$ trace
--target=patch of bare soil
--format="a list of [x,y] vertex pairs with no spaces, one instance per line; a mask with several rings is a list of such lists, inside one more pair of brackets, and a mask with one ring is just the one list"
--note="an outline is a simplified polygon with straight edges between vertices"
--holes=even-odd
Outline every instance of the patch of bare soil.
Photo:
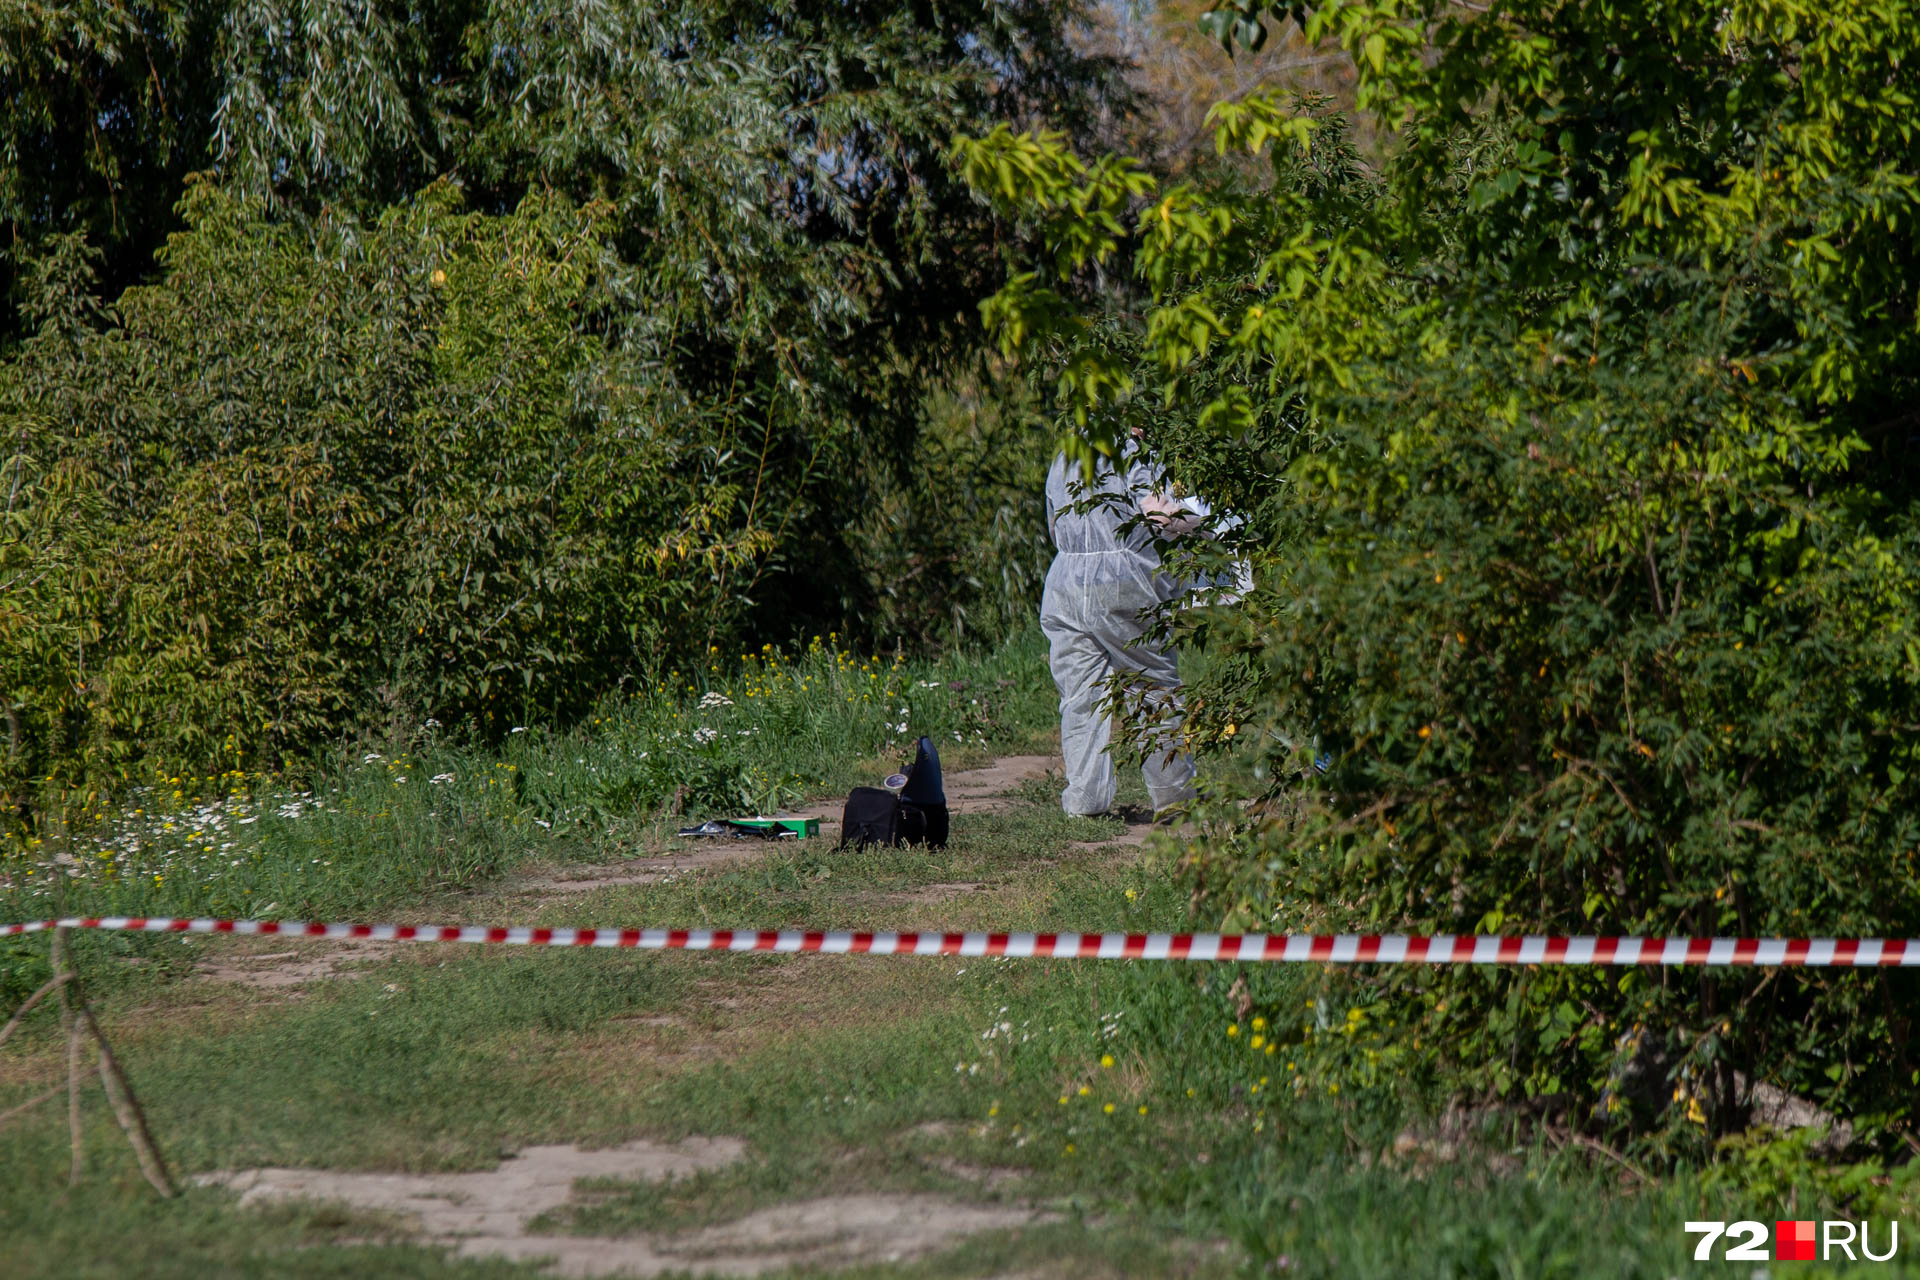
[[702,841],[685,850],[660,856],[636,858],[614,864],[577,867],[519,882],[514,888],[519,892],[542,895],[571,895],[616,886],[653,884],[677,876],[753,860],[767,852],[770,842],[759,840]]
[[670,1238],[661,1245],[670,1265],[698,1273],[746,1276],[784,1267],[815,1267],[900,1262],[944,1248],[971,1234],[1025,1225],[1041,1217],[1038,1211],[1025,1206],[965,1204],[930,1195],[861,1194],[828,1197],[763,1209],[735,1221]]
[[998,758],[986,767],[947,774],[943,781],[950,811],[954,813],[986,813],[1003,811],[1018,803],[1015,795],[1021,783],[1064,769],[1062,758],[1052,755],[1017,755]]
[[375,966],[386,960],[393,951],[407,944],[370,939],[331,939],[317,946],[267,951],[225,948],[213,953],[197,968],[194,976],[197,981],[227,983],[255,989],[295,994],[288,989],[349,974],[356,970]]
[[262,1169],[202,1175],[197,1182],[235,1191],[242,1206],[289,1199],[343,1202],[357,1209],[399,1217],[431,1241],[451,1246],[463,1256],[550,1261],[554,1275],[652,1277],[668,1272],[747,1277],[792,1266],[823,1266],[898,1261],[932,1252],[972,1233],[1021,1225],[1040,1216],[1030,1207],[968,1205],[926,1195],[851,1195],[828,1197],[764,1209],[728,1223],[687,1232],[614,1238],[528,1234],[527,1222],[572,1200],[574,1181],[587,1178],[659,1181],[725,1165],[741,1157],[744,1147],[736,1138],[692,1138],[671,1146],[641,1140],[598,1152],[563,1146],[531,1147],[489,1172],[425,1175],[372,1174],[290,1169]]
[[1125,829],[1116,835],[1101,839],[1074,842],[1070,847],[1083,850],[1110,850],[1144,847],[1156,829],[1150,812],[1129,806],[1117,814],[1125,823]]
[[[203,1174],[195,1182],[237,1191],[242,1207],[284,1199],[341,1202],[358,1209],[397,1216],[434,1242],[453,1245],[461,1255],[529,1258],[552,1254],[561,1261],[560,1274],[587,1276],[621,1274],[621,1258],[610,1254],[602,1267],[568,1265],[573,1261],[585,1263],[591,1255],[583,1252],[576,1260],[567,1246],[617,1245],[623,1242],[537,1237],[525,1233],[528,1220],[569,1203],[576,1179],[620,1178],[654,1182],[723,1166],[740,1158],[745,1146],[736,1139],[693,1138],[671,1147],[642,1140],[594,1152],[560,1145],[528,1148],[491,1171],[424,1175],[337,1172],[322,1170],[272,1168]],[[656,1266],[630,1274],[652,1275],[664,1268]],[[642,1245],[642,1261],[654,1255]]]
[[1025,1171],[1012,1167],[976,1165],[943,1155],[935,1155],[924,1158],[927,1165],[953,1178],[979,1186],[991,1192],[1001,1192],[1020,1185],[1027,1176]]
[[724,1045],[732,1036],[761,1041],[770,1036],[801,1032],[812,1033],[824,1028],[880,1025],[905,1017],[949,1008],[957,997],[940,989],[930,990],[914,971],[916,966],[943,963],[932,959],[903,961],[886,957],[806,955],[785,956],[756,974],[752,982],[744,984],[733,977],[719,977],[700,988],[700,999],[716,1022],[708,1033]]
[[889,903],[908,904],[926,904],[949,903],[957,898],[988,891],[989,885],[977,882],[938,882],[919,886],[910,890],[880,895],[881,899]]
[[1153,831],[1151,824],[1131,825],[1122,833],[1107,839],[1073,842],[1069,847],[1082,850],[1110,850],[1144,847]]

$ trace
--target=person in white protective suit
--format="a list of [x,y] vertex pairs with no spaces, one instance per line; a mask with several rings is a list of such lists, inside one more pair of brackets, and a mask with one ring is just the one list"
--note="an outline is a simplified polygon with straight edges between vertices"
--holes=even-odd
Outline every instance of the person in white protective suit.
[[1167,714],[1145,743],[1143,774],[1155,812],[1194,798],[1192,758],[1173,747],[1181,706],[1176,655],[1142,639],[1149,622],[1143,612],[1181,596],[1187,586],[1161,571],[1160,540],[1190,532],[1201,523],[1202,514],[1161,492],[1163,477],[1144,452],[1130,441],[1117,466],[1098,458],[1090,485],[1079,464],[1062,454],[1053,461],[1046,483],[1047,514],[1056,554],[1044,584],[1041,624],[1050,645],[1049,666],[1060,695],[1062,750],[1067,778],[1061,806],[1070,814],[1093,816],[1111,809],[1117,777],[1108,751],[1112,718],[1100,709],[1106,680],[1116,672],[1137,673]]

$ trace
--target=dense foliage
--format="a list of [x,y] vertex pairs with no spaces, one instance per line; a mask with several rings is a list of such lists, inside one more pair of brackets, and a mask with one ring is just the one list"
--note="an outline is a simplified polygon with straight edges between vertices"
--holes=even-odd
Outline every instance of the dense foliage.
[[[1096,447],[1144,425],[1187,481],[1250,518],[1238,536],[1259,584],[1238,610],[1200,610],[1172,622],[1215,653],[1190,729],[1199,745],[1252,757],[1271,794],[1253,816],[1222,807],[1186,867],[1215,912],[1238,924],[1380,931],[1912,936],[1920,931],[1914,748],[1920,701],[1912,436],[1916,315],[1914,102],[1920,27],[1894,5],[1503,2],[1486,6],[1338,0],[1297,8],[1309,40],[1339,39],[1360,69],[1359,103],[1401,124],[1394,147],[1368,168],[1314,105],[1257,95],[1215,109],[1221,148],[1272,155],[1268,181],[1198,176],[1166,191],[1119,158],[1082,163],[1059,138],[999,131],[957,149],[976,187],[1027,223],[1048,256],[1015,275],[987,311],[1007,347],[1030,354]],[[1429,972],[1413,969],[1353,979],[1400,995],[1399,1071],[1435,1059],[1470,1083],[1595,1130],[1633,1129],[1673,1151],[1744,1125],[1758,1084],[1787,1088],[1873,1126],[1911,1126],[1920,1097],[1912,1035],[1920,994],[1907,973]],[[1138,305],[1089,302],[1090,268],[1131,263]],[[1215,24],[1229,41],[1274,18],[1255,3]]]
[[[695,312],[730,289],[736,325],[797,300],[850,315],[861,283],[910,312],[951,316],[956,298],[914,299],[910,276],[932,270],[955,282],[976,267],[966,254],[928,252],[964,206],[939,165],[936,145],[957,122],[1042,117],[1078,129],[1112,101],[1112,65],[1070,47],[1079,10],[1063,3],[833,4],[802,0],[685,0],[640,6],[594,3],[558,7],[481,1],[421,6],[385,0],[144,0],[126,5],[64,0],[0,10],[0,218],[6,225],[0,268],[27,269],[49,233],[84,233],[103,248],[109,292],[150,272],[152,254],[180,222],[175,206],[188,174],[206,170],[281,211],[379,210],[447,176],[458,177],[482,212],[507,213],[535,186],[614,203],[628,256],[674,263]],[[762,278],[772,258],[787,276],[775,290]],[[838,252],[814,258],[808,247],[837,241]]]
[[610,304],[589,282],[608,271],[596,214],[548,197],[503,220],[453,212],[447,195],[426,199],[370,228],[335,228],[318,254],[303,232],[262,222],[248,207],[206,186],[191,197],[190,230],[173,238],[164,283],[127,290],[109,326],[60,323],[86,302],[85,278],[54,281],[36,307],[55,316],[14,360],[1,387],[18,515],[4,651],[28,768],[43,773],[69,759],[94,773],[141,752],[166,760],[232,760],[240,747],[289,750],[354,720],[400,714],[494,719],[505,710],[570,710],[593,695],[596,675],[621,654],[678,646],[725,625],[690,566],[720,575],[765,550],[766,532],[733,527],[734,491],[702,465],[704,441],[680,431],[606,360],[582,311]]
[[3,808],[44,786],[93,785],[143,756],[183,765],[282,758],[330,735],[436,718],[490,731],[525,715],[567,716],[624,680],[647,678],[738,637],[853,627],[872,639],[934,641],[1005,624],[1004,590],[1029,590],[1039,541],[1030,444],[1005,450],[1025,412],[981,362],[973,302],[987,290],[998,230],[939,157],[955,122],[1042,118],[1079,131],[1123,99],[1111,62],[1071,48],[1072,3],[886,6],[696,2],[634,6],[161,3],[13,8],[0,15],[0,202],[10,310],[0,322],[0,474],[0,674],[7,694]]

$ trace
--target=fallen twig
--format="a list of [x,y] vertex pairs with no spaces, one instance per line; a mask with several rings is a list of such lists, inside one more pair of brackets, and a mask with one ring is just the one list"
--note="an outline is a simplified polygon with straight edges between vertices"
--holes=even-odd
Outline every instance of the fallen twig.
[[27,1111],[41,1103],[51,1099],[59,1094],[65,1089],[66,1085],[58,1085],[46,1092],[0,1113],[0,1125]]
[[[81,1109],[81,1089],[82,1035],[74,1013],[76,985],[72,992],[64,984],[59,991],[60,1019],[68,1050],[68,1119],[70,1143],[70,1188],[79,1186],[84,1166],[84,1134]],[[71,967],[67,948],[68,938],[66,929],[55,929],[50,944],[50,961],[56,976],[72,980],[78,972]]]
[[46,996],[52,993],[70,980],[72,976],[70,972],[61,972],[29,996],[3,1028],[0,1028],[0,1046],[4,1045],[30,1011]]
[[105,1092],[120,1124],[134,1150],[143,1173],[147,1179],[163,1197],[172,1197],[175,1193],[163,1160],[149,1130],[142,1110],[104,1035],[89,1009],[83,1007],[79,1016],[99,1048],[99,1071]]
[[1578,1133],[1569,1131],[1563,1140],[1585,1149],[1600,1154],[1642,1183],[1649,1184],[1653,1183],[1654,1179],[1607,1145]]

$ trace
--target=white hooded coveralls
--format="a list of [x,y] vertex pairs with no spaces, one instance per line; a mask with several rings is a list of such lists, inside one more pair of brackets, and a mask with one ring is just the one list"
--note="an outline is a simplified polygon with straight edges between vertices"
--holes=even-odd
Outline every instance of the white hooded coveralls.
[[[1091,816],[1112,808],[1117,780],[1109,749],[1112,718],[1098,709],[1106,693],[1103,683],[1116,672],[1135,673],[1156,691],[1150,695],[1167,714],[1144,743],[1143,776],[1155,810],[1194,797],[1192,759],[1173,748],[1181,708],[1177,660],[1172,653],[1141,640],[1147,625],[1142,612],[1181,595],[1184,586],[1163,573],[1154,531],[1141,517],[1141,500],[1160,488],[1161,477],[1142,451],[1130,447],[1117,470],[1105,459],[1097,460],[1091,488],[1085,484],[1080,466],[1061,455],[1054,460],[1046,484],[1048,519],[1057,553],[1046,578],[1041,609],[1041,624],[1050,644],[1050,668],[1060,695],[1062,748],[1067,780],[1061,803],[1066,812]],[[1074,506],[1095,494],[1110,498],[1082,512]],[[1120,528],[1130,520],[1139,522],[1125,534]]]

